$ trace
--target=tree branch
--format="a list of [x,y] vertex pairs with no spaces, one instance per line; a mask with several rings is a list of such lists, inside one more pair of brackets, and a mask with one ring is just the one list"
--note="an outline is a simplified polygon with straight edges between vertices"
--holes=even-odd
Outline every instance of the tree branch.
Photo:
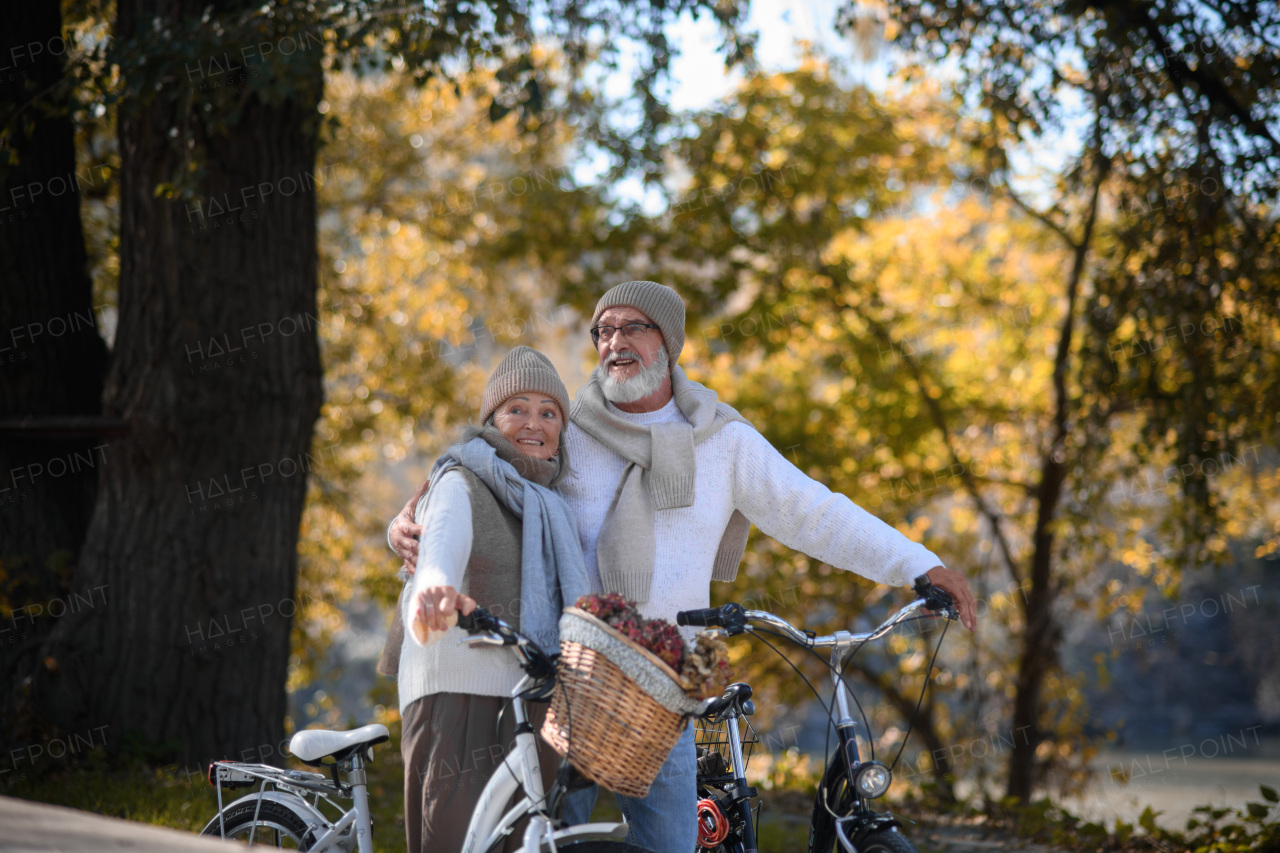
[[[1273,152],[1280,153],[1280,143],[1271,133],[1264,120],[1257,119],[1249,108],[1240,103],[1221,80],[1205,71],[1202,64],[1193,69],[1170,45],[1152,13],[1151,4],[1143,3],[1140,7],[1144,13],[1140,21],[1130,21],[1138,28],[1145,31],[1162,57],[1174,88],[1181,91],[1180,79],[1188,79],[1194,82],[1201,93],[1207,97],[1210,103],[1220,105],[1241,122],[1250,133],[1259,135],[1271,144]],[[1182,100],[1186,104],[1185,96]]]
[[1068,232],[1065,227],[1056,222],[1045,213],[1034,208],[1020,198],[1013,190],[1007,179],[1004,183],[1004,192],[1013,203],[1027,214],[1041,223],[1060,236],[1069,247],[1074,250],[1078,249],[1078,245]]
[[[911,372],[915,380],[936,427],[939,431],[953,463],[961,468],[961,479],[981,513],[989,522],[1011,576],[1019,586],[1022,582],[1021,573],[1013,556],[1012,549],[1001,525],[1003,518],[997,511],[987,505],[969,465],[962,462],[954,445],[953,436],[939,401],[927,393],[924,373],[918,361],[901,347],[897,347],[887,327],[857,305],[852,305],[853,310],[860,316],[884,343],[896,348]],[[819,263],[819,270],[833,281],[838,281],[840,277],[837,270],[828,265]],[[870,298],[883,305],[874,287]]]

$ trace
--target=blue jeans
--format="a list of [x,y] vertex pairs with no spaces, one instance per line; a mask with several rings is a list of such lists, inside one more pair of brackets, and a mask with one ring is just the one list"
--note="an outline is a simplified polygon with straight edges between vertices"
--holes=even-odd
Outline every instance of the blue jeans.
[[[628,842],[658,853],[694,853],[697,842],[696,796],[696,754],[694,740],[694,727],[690,724],[674,747],[653,783],[646,798],[636,798],[616,795],[621,810],[630,827]],[[563,815],[565,823],[575,825],[588,822],[597,797],[598,786],[593,786],[567,795]]]

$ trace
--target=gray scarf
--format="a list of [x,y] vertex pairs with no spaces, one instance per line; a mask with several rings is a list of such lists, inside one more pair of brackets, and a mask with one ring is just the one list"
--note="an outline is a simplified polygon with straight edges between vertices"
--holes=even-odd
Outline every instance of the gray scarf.
[[485,426],[478,436],[452,446],[436,461],[430,474],[432,482],[451,468],[462,466],[471,471],[488,487],[500,504],[522,519],[521,607],[520,620],[521,633],[531,638],[550,653],[558,649],[558,621],[563,608],[593,591],[583,557],[575,519],[564,499],[544,485],[560,467],[555,463],[543,462],[524,456],[492,426]]
[[[637,425],[610,410],[597,377],[593,377],[580,391],[572,406],[571,420],[585,432],[630,463],[623,472],[598,539],[597,562],[604,589],[643,603],[649,600],[655,557],[654,524],[656,511],[693,505],[695,495],[696,469],[695,447],[732,422],[750,423],[731,407],[718,401],[717,393],[689,379],[678,364],[671,371],[673,398],[689,423],[677,422]],[[733,580],[745,548],[750,522],[736,509],[723,533],[713,567],[714,580]]]

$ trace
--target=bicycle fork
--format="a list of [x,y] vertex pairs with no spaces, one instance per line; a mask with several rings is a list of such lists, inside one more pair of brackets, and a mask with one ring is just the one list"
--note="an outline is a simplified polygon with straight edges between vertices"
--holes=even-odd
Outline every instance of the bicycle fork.
[[843,757],[847,784],[854,798],[854,807],[860,810],[862,805],[855,786],[854,774],[860,761],[856,737],[856,724],[850,712],[847,688],[844,683],[842,674],[846,649],[840,644],[833,649],[830,668],[834,691],[837,717],[835,725],[840,749]]
[[[849,824],[847,828],[841,825],[841,820],[837,818],[837,832],[846,849],[853,850],[866,834],[874,830],[896,827],[900,824],[890,814],[880,814],[870,809],[868,802],[860,792],[856,778],[861,761],[856,738],[856,723],[850,711],[848,690],[842,678],[846,654],[852,647],[851,637],[846,641],[840,642],[832,649],[830,667],[834,691],[835,708],[837,716],[835,726],[844,766],[845,783],[850,796],[850,809],[844,818]],[[828,803],[828,808],[837,807],[839,803]],[[828,790],[823,792],[824,797],[832,792]],[[837,637],[846,632],[836,632]]]
[[741,744],[737,713],[735,712],[726,718],[730,755],[735,774],[735,782],[733,794],[734,807],[737,811],[742,824],[741,836],[743,853],[757,853],[757,845],[750,801],[755,794],[755,790],[748,786],[745,776],[745,764]]

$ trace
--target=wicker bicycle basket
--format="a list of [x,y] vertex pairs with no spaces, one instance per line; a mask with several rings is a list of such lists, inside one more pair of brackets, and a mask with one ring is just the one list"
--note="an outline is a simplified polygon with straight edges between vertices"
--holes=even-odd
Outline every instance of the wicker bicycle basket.
[[669,753],[685,729],[689,716],[697,711],[700,703],[683,693],[676,673],[664,662],[589,613],[570,606],[560,618],[560,656],[555,690],[541,736],[583,775],[609,789],[633,797],[645,797]]

